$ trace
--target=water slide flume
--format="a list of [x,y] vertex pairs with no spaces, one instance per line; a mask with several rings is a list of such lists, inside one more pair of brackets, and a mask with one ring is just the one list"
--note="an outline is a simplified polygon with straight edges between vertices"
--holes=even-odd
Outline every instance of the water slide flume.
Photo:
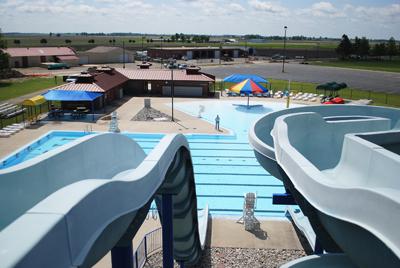
[[204,246],[208,213],[198,220],[195,185],[192,165],[188,143],[183,135],[167,135],[160,142],[147,156],[137,143],[123,135],[106,133],[86,136],[61,147],[12,167],[0,171],[0,251],[1,267],[89,267],[93,265],[115,246],[123,246],[130,243],[146,216],[153,198],[160,207],[163,194],[172,194],[174,255],[174,259],[189,265],[197,262]]
[[[263,165],[267,169],[273,167],[280,174],[285,186],[293,195],[298,204],[309,218],[318,237],[327,251],[334,252],[344,251],[345,255],[334,255],[317,259],[307,258],[298,263],[293,263],[286,267],[319,267],[322,261],[350,266],[355,265],[361,267],[398,267],[400,263],[400,238],[398,228],[400,221],[400,185],[397,179],[400,169],[400,132],[393,130],[399,128],[400,111],[395,109],[361,106],[331,106],[326,108],[316,107],[308,107],[291,109],[278,115],[267,115],[256,123],[250,136],[250,140]],[[270,128],[261,128],[259,122],[272,117],[274,122],[263,123],[267,126],[274,125]],[[262,140],[266,141],[271,138],[272,143],[262,147]],[[253,139],[252,135],[258,135],[257,140]],[[274,157],[268,157],[267,153],[273,154]],[[271,136],[266,139],[266,133]]]

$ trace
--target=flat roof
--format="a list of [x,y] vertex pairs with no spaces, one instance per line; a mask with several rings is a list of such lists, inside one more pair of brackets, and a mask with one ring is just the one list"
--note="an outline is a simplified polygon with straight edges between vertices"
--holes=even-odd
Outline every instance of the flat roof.
[[35,56],[76,56],[75,52],[70,48],[68,47],[29,47],[27,48],[11,48],[3,49],[4,52],[8,54],[12,57]]
[[[119,72],[131,80],[137,80],[158,81],[166,81],[171,80],[171,69],[115,69]],[[197,74],[187,74],[185,70],[173,70],[174,81],[186,81],[209,82],[214,82],[215,80],[208,76],[200,72]]]

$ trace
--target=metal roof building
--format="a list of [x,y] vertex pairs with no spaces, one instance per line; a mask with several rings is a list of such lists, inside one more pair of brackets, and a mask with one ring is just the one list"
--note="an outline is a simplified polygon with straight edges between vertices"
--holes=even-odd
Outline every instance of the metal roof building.
[[3,49],[3,51],[9,55],[9,63],[10,67],[17,68],[24,67],[37,67],[42,65],[42,63],[49,62],[61,62],[66,63],[70,66],[77,66],[79,59],[74,50],[68,47],[30,47],[26,48],[11,48]]

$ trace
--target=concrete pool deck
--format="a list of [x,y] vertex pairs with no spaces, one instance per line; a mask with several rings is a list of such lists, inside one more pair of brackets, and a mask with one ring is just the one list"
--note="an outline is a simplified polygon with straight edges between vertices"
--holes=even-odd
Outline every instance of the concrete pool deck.
[[[187,114],[174,108],[174,116],[177,120],[176,122],[130,121],[144,106],[144,99],[149,97],[132,97],[116,109],[119,119],[118,121],[120,130],[124,132],[162,133],[191,133],[216,134],[224,135],[229,134],[228,130],[221,128],[221,131],[215,130],[214,125],[209,122]],[[110,121],[104,120],[99,120],[94,123],[89,122],[57,121],[52,121],[42,122],[30,128],[25,129],[15,134],[8,138],[0,138],[0,158],[4,157],[48,132],[54,130],[85,131],[88,127],[94,131],[108,131]],[[171,107],[167,105],[171,104],[171,98],[155,97],[151,97],[151,107],[168,115],[171,115]],[[267,103],[276,102],[286,103],[286,100],[269,98],[258,98],[254,97],[250,100]],[[193,101],[209,101],[214,99],[188,98],[175,98],[175,103]],[[226,101],[237,100],[244,101],[248,98],[234,97],[221,97],[221,101],[228,100]],[[300,102],[296,101],[293,103],[310,104],[317,104],[315,103]],[[221,125],[223,125],[223,118],[221,118]]]

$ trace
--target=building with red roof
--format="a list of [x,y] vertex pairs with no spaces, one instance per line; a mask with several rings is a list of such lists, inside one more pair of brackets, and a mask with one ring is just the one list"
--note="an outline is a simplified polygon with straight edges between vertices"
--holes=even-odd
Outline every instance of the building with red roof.
[[[74,91],[80,91],[102,93],[102,96],[95,100],[94,105],[97,109],[103,107],[114,100],[122,98],[124,95],[139,96],[171,96],[171,85],[173,85],[174,91],[174,96],[189,97],[206,97],[213,95],[215,78],[214,76],[200,72],[200,68],[189,68],[185,70],[155,69],[116,69],[108,67],[100,67],[102,68],[89,69],[88,72],[83,72],[76,76],[76,81],[52,88],[51,90]],[[62,101],[62,105],[63,109],[70,110],[78,106],[82,106],[82,103]]]
[[39,67],[48,62],[65,63],[69,66],[77,66],[79,63],[79,59],[73,49],[68,47],[32,47],[24,48],[11,48],[3,49],[3,51],[9,55],[9,66],[13,68]]
[[129,95],[140,95],[163,96],[171,96],[171,85],[174,84],[174,95],[184,97],[208,97],[214,89],[215,77],[211,75],[200,72],[200,68],[189,68],[185,70],[171,69],[118,69],[116,70],[125,76],[130,79],[129,80],[125,89],[124,92]]

